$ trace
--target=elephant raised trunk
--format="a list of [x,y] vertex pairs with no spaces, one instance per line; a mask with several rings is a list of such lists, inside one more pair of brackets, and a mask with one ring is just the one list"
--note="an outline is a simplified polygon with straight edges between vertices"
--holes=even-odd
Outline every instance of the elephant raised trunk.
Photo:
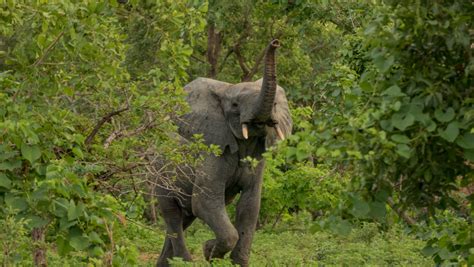
[[275,51],[280,45],[280,41],[276,39],[271,41],[266,50],[265,58],[264,73],[262,85],[261,90],[259,97],[258,104],[256,107],[255,116],[254,120],[261,122],[266,122],[271,119],[272,108],[273,108],[277,85],[276,75]]
[[[270,126],[274,126],[278,136],[282,140],[285,138],[281,130],[272,120],[271,116],[274,103],[277,86],[276,75],[276,68],[275,53],[276,49],[280,46],[279,40],[275,39],[270,43],[266,49],[265,58],[264,73],[263,80],[259,97],[254,111],[252,120],[258,123],[262,123],[266,124]],[[248,127],[246,123],[242,123],[242,133],[244,138],[248,140]]]

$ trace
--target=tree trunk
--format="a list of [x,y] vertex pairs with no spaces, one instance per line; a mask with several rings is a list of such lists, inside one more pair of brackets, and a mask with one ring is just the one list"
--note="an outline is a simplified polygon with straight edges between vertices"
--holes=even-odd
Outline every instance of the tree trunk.
[[213,23],[209,23],[208,28],[207,59],[210,66],[208,72],[208,77],[210,78],[214,78],[216,77],[218,68],[217,69],[219,55],[221,48],[221,33],[217,31],[214,24]]
[[33,250],[33,261],[35,266],[40,266],[42,267],[47,266],[46,250],[44,246],[45,234],[45,229],[46,228],[43,227],[39,228],[35,228],[32,230]]

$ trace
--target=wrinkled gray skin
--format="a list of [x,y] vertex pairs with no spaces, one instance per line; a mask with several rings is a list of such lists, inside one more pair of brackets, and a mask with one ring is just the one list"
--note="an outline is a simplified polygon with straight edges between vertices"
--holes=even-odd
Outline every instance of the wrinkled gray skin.
[[[288,136],[291,132],[292,123],[284,90],[276,85],[275,68],[275,51],[279,44],[275,39],[267,48],[263,81],[240,83],[235,85],[206,78],[199,78],[188,84],[185,88],[188,93],[187,99],[192,111],[184,117],[179,129],[180,135],[187,139],[198,133],[203,134],[206,143],[219,145],[222,151],[221,156],[207,155],[202,165],[193,172],[184,173],[177,180],[175,184],[182,192],[167,190],[162,187],[157,188],[159,208],[166,223],[167,236],[157,266],[168,266],[168,258],[180,257],[188,261],[193,260],[186,247],[183,232],[197,217],[207,223],[215,234],[215,239],[209,240],[203,246],[205,259],[222,258],[229,250],[233,262],[242,266],[248,266],[250,250],[259,212],[264,164],[262,154],[268,146],[273,144],[278,138],[276,127],[280,129],[283,136]],[[237,207],[236,218],[233,225],[227,214],[225,208],[239,192],[241,194]],[[258,160],[257,168],[253,168],[246,162],[241,160],[249,156]],[[243,137],[242,124],[248,125],[248,138]]]

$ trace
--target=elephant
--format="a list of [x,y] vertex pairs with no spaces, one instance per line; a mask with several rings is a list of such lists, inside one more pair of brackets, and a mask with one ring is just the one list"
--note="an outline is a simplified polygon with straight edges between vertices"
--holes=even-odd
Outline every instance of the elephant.
[[[203,248],[205,258],[209,261],[214,258],[223,258],[229,251],[232,262],[241,266],[248,266],[251,243],[255,232],[260,207],[263,173],[265,163],[262,154],[270,146],[280,139],[284,139],[291,134],[292,121],[284,89],[277,85],[276,74],[275,52],[281,43],[275,38],[267,47],[265,53],[263,78],[255,82],[246,82],[232,84],[207,78],[197,78],[184,87],[187,94],[187,101],[191,109],[178,123],[178,134],[187,140],[191,140],[195,134],[202,134],[205,144],[219,145],[221,152],[218,156],[212,153],[206,154],[202,162],[195,170],[174,179],[175,190],[159,185],[156,190],[158,207],[166,225],[166,235],[162,251],[156,266],[168,266],[168,258],[179,257],[192,262],[191,254],[186,247],[183,231],[197,218],[205,222],[215,234],[215,238],[204,243]],[[240,192],[240,196],[236,209],[236,217],[233,225],[225,208]],[[247,161],[248,157],[255,159],[254,164]]]

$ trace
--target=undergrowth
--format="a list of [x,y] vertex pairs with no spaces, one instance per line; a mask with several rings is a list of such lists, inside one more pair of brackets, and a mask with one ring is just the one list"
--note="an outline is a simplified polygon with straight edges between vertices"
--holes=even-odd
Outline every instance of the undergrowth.
[[[253,243],[250,261],[251,266],[397,266],[432,266],[434,261],[422,255],[421,251],[424,246],[424,242],[413,235],[407,234],[401,226],[393,225],[389,230],[383,231],[376,223],[365,223],[353,229],[348,236],[336,235],[325,230],[312,232],[309,226],[309,214],[297,215],[291,220],[282,221],[275,227],[268,225],[258,230]],[[161,250],[164,239],[163,225],[150,226],[137,222],[130,221],[114,233],[114,239],[121,241],[113,246],[113,258],[110,263],[114,266],[154,266]],[[211,266],[203,259],[202,244],[207,240],[213,238],[213,234],[207,226],[198,220],[186,231],[187,245],[195,261],[191,263],[184,262],[179,259],[174,259],[172,266]],[[97,258],[90,258],[86,253],[80,252],[70,254],[66,256],[60,256],[54,244],[48,243],[47,255],[49,266],[104,266],[105,262]],[[25,266],[32,266],[29,250],[23,245],[25,240],[19,237],[15,240],[11,238],[8,240],[4,239],[3,246],[18,249],[16,253],[9,255],[22,260],[15,262]],[[213,266],[233,266],[228,258],[214,262]]]

